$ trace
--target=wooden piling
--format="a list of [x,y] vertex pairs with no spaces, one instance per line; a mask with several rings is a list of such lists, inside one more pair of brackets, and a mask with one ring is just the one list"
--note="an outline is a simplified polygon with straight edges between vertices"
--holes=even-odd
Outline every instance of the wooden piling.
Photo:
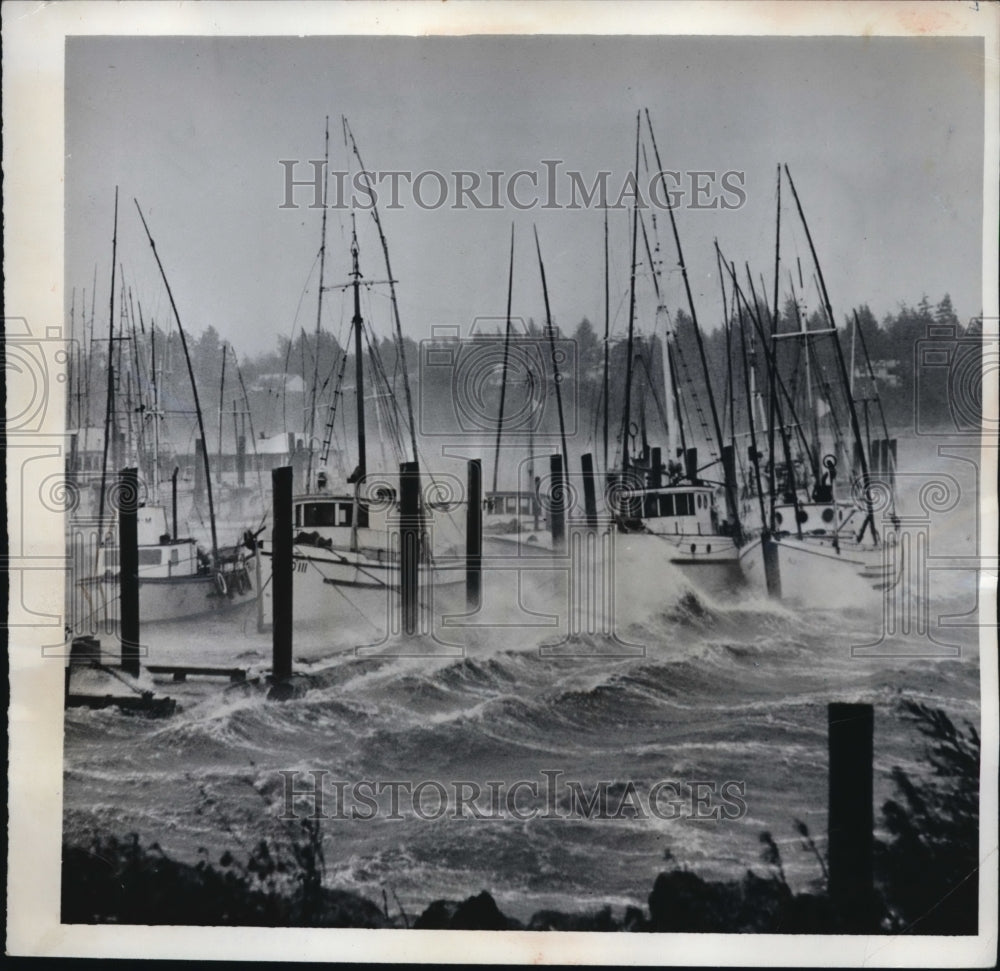
[[829,781],[828,838],[829,892],[834,911],[843,922],[843,930],[849,933],[868,933],[877,930],[875,917],[873,879],[873,705],[858,703],[829,703],[828,709]]
[[551,532],[553,549],[558,550],[564,547],[567,490],[564,478],[563,460],[561,454],[555,453],[550,456],[550,475],[551,479],[549,499],[550,509],[549,523]]
[[417,462],[403,462],[400,467],[400,588],[402,627],[407,636],[417,633],[419,614],[419,577],[420,523],[419,510],[420,488],[419,466]]
[[273,515],[272,554],[272,595],[273,599],[272,628],[272,679],[276,683],[288,680],[292,674],[293,616],[293,538],[292,513],[293,469],[289,466],[272,469]]
[[119,577],[121,608],[120,640],[121,644],[121,666],[123,671],[136,677],[140,674],[139,649],[140,615],[139,608],[137,512],[138,508],[138,484],[137,469],[133,467],[122,470],[119,477]]
[[478,610],[481,603],[482,561],[482,467],[481,460],[475,459],[467,462],[467,507],[466,530],[466,589],[467,605],[470,610]]
[[586,525],[589,530],[597,530],[597,522],[596,485],[592,453],[585,453],[581,459],[583,479]]

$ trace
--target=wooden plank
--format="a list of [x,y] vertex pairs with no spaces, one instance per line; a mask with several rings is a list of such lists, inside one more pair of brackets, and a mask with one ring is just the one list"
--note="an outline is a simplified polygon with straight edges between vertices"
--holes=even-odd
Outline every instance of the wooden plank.
[[246,669],[215,666],[169,665],[154,665],[145,666],[149,672],[155,674],[167,674],[172,675],[175,681],[184,681],[188,675],[227,677],[232,681],[242,681],[246,679]]

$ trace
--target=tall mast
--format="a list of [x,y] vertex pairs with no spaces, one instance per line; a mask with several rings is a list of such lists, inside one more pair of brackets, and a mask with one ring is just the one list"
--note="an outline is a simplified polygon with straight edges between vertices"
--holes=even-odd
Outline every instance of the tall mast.
[[[527,467],[528,479],[528,490],[531,496],[531,506],[534,528],[538,529],[538,508],[537,493],[535,489],[535,465],[534,442],[533,423],[528,421],[528,463]],[[534,378],[530,368],[526,372],[526,385],[528,392],[528,402],[534,402]]]
[[[734,265],[728,264],[723,256],[722,264],[727,268],[733,282],[737,299],[746,309],[762,343],[769,380],[769,386],[784,393],[787,401],[791,400],[777,372],[777,365],[773,342],[769,342],[758,317],[759,306],[752,278],[748,275],[753,301],[752,307],[739,284]],[[787,468],[791,469],[790,447],[779,401],[775,399],[775,405],[785,459]],[[772,491],[770,498],[771,512],[770,527],[773,531],[775,497]],[[790,481],[793,500],[797,511],[799,507],[797,494],[794,489],[794,477]],[[769,462],[773,470],[774,463],[774,452],[769,451]],[[796,529],[801,537],[801,524],[796,514]],[[774,482],[773,471],[768,481]],[[765,307],[765,311],[770,317],[770,310]]]
[[603,359],[603,467],[606,475],[608,471],[609,403],[609,341],[610,319],[609,284],[609,254],[607,206],[605,201],[604,212],[604,289],[605,317]]
[[218,482],[222,483],[223,435],[224,399],[225,389],[225,379],[227,352],[227,346],[224,341],[222,344],[222,362],[220,382],[219,405],[219,426],[218,449],[218,470],[217,468]]
[[[652,272],[652,280],[656,301],[656,326],[662,316],[664,323],[664,333],[661,350],[665,398],[662,416],[666,434],[668,459],[672,455],[675,444],[674,435],[674,427],[678,427],[682,444],[684,440],[683,430],[680,420],[680,406],[678,394],[678,386],[671,353],[669,347],[670,333],[669,319],[666,306],[663,300],[660,283],[661,261],[658,257],[660,252],[659,240],[656,230],[655,214],[652,214],[656,257],[650,246],[645,221],[640,219],[645,250]],[[669,413],[672,400],[674,408],[673,425],[669,419]],[[659,402],[654,393],[654,400],[659,409]],[[652,378],[647,369],[647,379]]]
[[[849,391],[850,383],[845,360],[822,271],[798,195],[787,164],[784,168],[806,236],[812,258],[819,280],[820,288],[836,351],[836,355],[848,404],[853,433],[859,454],[862,471],[864,496],[867,513],[866,522],[870,524],[874,541],[878,543],[878,534],[875,524],[871,493],[869,486],[870,480],[868,463],[854,401]],[[863,523],[861,534],[865,531]]]
[[875,400],[879,410],[881,423],[885,439],[889,440],[889,434],[880,395],[879,395],[874,371],[867,347],[867,343],[860,325],[857,310],[853,310],[853,314],[855,327],[855,333],[860,336],[862,349],[870,382],[875,396]]
[[725,331],[725,340],[727,367],[727,402],[729,411],[730,427],[730,442],[735,446],[735,409],[734,382],[732,362],[732,340],[730,315],[726,297],[726,286],[721,264],[721,254],[716,246],[717,262],[717,268],[719,275],[722,295],[723,309],[723,320]]
[[809,335],[808,322],[801,310],[791,273],[789,273],[790,288],[798,326],[801,333],[805,354],[806,400],[807,411],[810,416],[810,425],[813,453],[811,457],[813,464],[813,472],[815,481],[820,482],[820,471],[819,467],[820,451],[818,416],[814,401],[812,374],[812,348]]
[[213,561],[216,569],[220,569],[217,534],[212,483],[203,415],[198,394],[197,386],[183,326],[168,281],[153,240],[138,202],[134,199],[135,204],[158,266],[178,328],[191,385],[199,431],[202,443],[202,450],[212,539]]
[[[753,454],[752,465],[754,469],[756,490],[758,497],[762,528],[769,531],[769,526],[766,516],[760,468],[760,455],[757,445],[756,427],[754,410],[756,358],[752,331],[750,351],[748,356],[745,323],[742,306],[737,293],[735,300],[739,324],[744,381],[744,388],[747,406],[751,447]],[[716,240],[716,250],[721,262],[721,254]],[[729,270],[735,279],[735,268],[733,265]]]
[[[308,435],[308,457],[305,490],[311,492],[313,454],[317,399],[317,391],[321,328],[322,303],[323,299],[326,240],[328,170],[329,162],[329,116],[326,117],[322,204],[320,261],[313,373]],[[220,463],[221,461],[221,430],[220,432]],[[221,403],[220,405],[220,430],[221,428]]]
[[622,470],[627,472],[630,460],[629,449],[629,440],[631,420],[631,400],[633,376],[634,332],[635,304],[635,276],[638,218],[638,187],[639,141],[641,114],[637,111],[634,180],[636,196],[633,205],[633,215],[630,274],[630,300],[626,360],[626,376],[624,409],[622,425]]
[[[89,337],[86,347],[85,380],[86,401],[84,443],[84,450],[89,451],[89,432],[91,421],[91,402],[90,398],[91,386],[91,365],[94,347],[94,337],[93,333],[95,313],[97,268],[95,263],[94,280],[91,295],[91,303]],[[83,312],[85,313],[85,294]]]
[[[775,413],[777,406],[777,392],[775,386],[777,371],[776,366],[769,370],[768,383],[768,451],[769,455],[768,472],[768,485],[770,500],[770,512],[772,524],[774,519],[776,499],[775,456]],[[781,172],[780,164],[777,168],[777,178],[775,256],[775,299],[777,307],[777,288],[780,264],[781,185]],[[773,336],[777,323],[776,311],[772,318],[772,343],[767,357],[770,361],[773,355],[776,364],[776,356],[773,344]]]
[[[779,427],[786,472],[786,490],[792,495],[796,513],[796,532],[798,538],[802,538],[797,484],[789,437],[789,427],[798,428],[801,435],[801,428],[794,411],[794,403],[785,389],[779,373],[776,340],[778,322],[767,305],[765,293],[763,299],[764,312],[770,317],[770,358],[772,388],[774,395],[777,420]],[[758,298],[748,264],[744,265],[755,309],[759,304]],[[786,423],[777,395],[779,391],[784,392],[790,415]],[[762,333],[762,340],[767,340]]]
[[849,393],[853,398],[855,371],[855,345],[858,328],[858,319],[856,311],[854,313],[854,326],[852,330],[851,350],[850,353]]
[[[722,431],[711,383],[709,371],[696,311],[673,209],[668,200],[667,208],[688,304],[700,357],[716,438],[720,452],[720,461],[723,444]],[[663,172],[649,113],[647,107],[646,117],[659,173],[662,181]],[[733,494],[733,483],[727,481],[726,490],[730,498],[730,509],[736,510],[735,498]]]
[[511,233],[509,267],[506,313],[506,323],[501,378],[501,393],[496,437],[492,487],[492,492],[496,493],[498,485],[498,472],[500,457],[500,446],[504,415],[508,362],[509,346],[511,330],[511,315],[512,293],[514,246],[514,226],[512,222]]
[[[151,352],[150,365],[152,400],[153,444],[152,481],[154,501],[159,501],[159,486],[160,476],[159,463],[160,459],[159,436],[160,411],[159,392],[157,373],[156,344],[156,329],[155,320],[151,320],[150,339],[150,348]],[[143,319],[141,305],[141,301],[137,301],[141,323]]]
[[561,378],[559,372],[553,325],[551,315],[544,266],[540,250],[537,227],[535,227],[534,232],[540,271],[546,315],[546,328],[549,340],[558,413],[564,473],[568,473],[569,468],[561,387]]
[[[884,411],[866,341],[856,309],[853,313],[854,319],[855,333],[860,336],[862,349],[867,368],[869,379],[880,416],[881,424],[885,441],[889,442],[889,434]],[[894,468],[890,468],[890,479],[889,484],[890,490],[891,512],[895,515],[894,472]],[[887,462],[891,465],[893,461],[891,451],[887,456]],[[887,443],[886,449],[890,448]]]
[[114,403],[114,371],[112,350],[114,346],[113,342],[114,298],[117,243],[118,186],[115,187],[114,228],[112,246],[112,263],[111,288],[109,308],[108,373],[102,466],[98,518],[98,546],[103,544],[103,517],[106,489],[106,480],[109,440],[112,427],[112,418]]
[[366,452],[362,333],[363,322],[360,306],[360,286],[361,274],[359,268],[359,251],[354,216],[352,212],[352,241],[351,245],[352,265],[352,281],[354,314],[352,320],[354,337],[358,447],[359,452],[357,477],[355,481],[359,484],[366,479]]
[[[418,458],[413,407],[408,371],[405,356],[405,350],[394,279],[392,274],[388,246],[382,225],[374,191],[372,191],[372,214],[381,243],[390,291],[390,297],[396,334],[397,350],[401,366],[413,462],[417,462]],[[350,138],[352,149],[358,161],[361,172],[369,188],[372,188],[369,173],[364,164],[346,117],[342,116],[343,127],[346,136]]]

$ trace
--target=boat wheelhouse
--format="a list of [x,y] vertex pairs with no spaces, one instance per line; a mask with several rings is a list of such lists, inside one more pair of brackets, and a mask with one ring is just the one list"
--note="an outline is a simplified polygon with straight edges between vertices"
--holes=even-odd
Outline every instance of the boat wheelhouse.
[[483,515],[482,526],[484,551],[487,555],[493,551],[502,553],[515,544],[523,553],[533,549],[551,551],[552,541],[549,522],[539,498],[532,492],[521,490],[497,490],[486,493],[483,503]]
[[738,549],[735,532],[719,510],[718,487],[708,484],[686,484],[620,492],[619,532],[642,533],[659,538],[668,545],[670,562],[685,565],[735,565],[738,560]]

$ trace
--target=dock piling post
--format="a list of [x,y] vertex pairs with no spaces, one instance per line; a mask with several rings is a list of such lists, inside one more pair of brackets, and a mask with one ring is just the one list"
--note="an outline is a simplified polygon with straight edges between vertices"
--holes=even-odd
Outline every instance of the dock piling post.
[[836,702],[828,704],[829,788],[828,845],[830,898],[835,912],[843,921],[843,930],[848,933],[870,933],[876,930],[873,883],[873,706],[869,704]]
[[419,581],[418,577],[420,544],[419,494],[420,489],[419,466],[417,462],[403,462],[400,467],[400,588],[402,623],[403,631],[408,635],[416,634],[418,626],[419,596]]
[[121,470],[119,482],[119,575],[121,610],[120,638],[121,642],[121,666],[123,671],[135,677],[140,674],[139,649],[140,617],[139,606],[137,513],[138,507],[138,482],[137,469],[133,467]]
[[467,511],[466,534],[466,593],[467,605],[470,610],[479,610],[481,601],[482,566],[482,460],[474,459],[467,462]]
[[550,466],[551,480],[549,496],[550,504],[550,526],[553,549],[560,550],[564,547],[567,492],[564,475],[563,462],[561,454],[555,453],[550,456]]
[[287,681],[292,674],[293,614],[293,544],[292,507],[293,473],[291,466],[272,469],[273,511],[272,557],[272,595],[273,599],[272,628],[272,680],[276,683]]
[[586,525],[589,530],[597,530],[596,486],[593,463],[593,457],[591,453],[586,453],[581,458],[583,477]]

